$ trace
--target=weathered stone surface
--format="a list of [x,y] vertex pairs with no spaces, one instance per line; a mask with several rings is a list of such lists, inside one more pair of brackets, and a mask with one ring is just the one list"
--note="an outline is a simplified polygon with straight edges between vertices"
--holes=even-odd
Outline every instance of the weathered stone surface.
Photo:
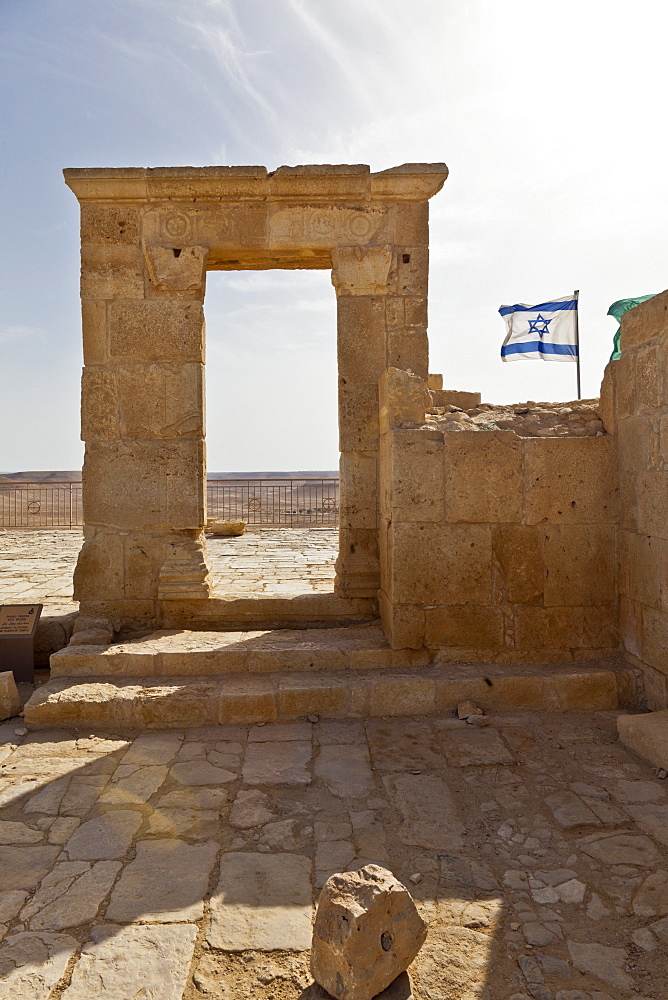
[[146,802],[158,789],[164,781],[168,772],[167,767],[163,765],[150,765],[138,767],[134,772],[125,776],[121,776],[124,768],[122,764],[116,771],[114,783],[100,796],[100,801],[107,804],[121,805]]
[[514,758],[494,728],[483,731],[474,729],[468,729],[464,726],[444,724],[438,726],[442,749],[446,756],[447,763],[451,766],[462,766],[504,764],[514,764]]
[[567,829],[575,829],[588,826],[601,826],[600,820],[572,791],[560,791],[546,796],[545,801],[548,806],[561,826]]
[[20,909],[28,895],[27,891],[16,890],[0,891],[0,922],[5,923],[17,915]]
[[668,802],[663,803],[647,803],[629,804],[625,806],[627,812],[633,817],[640,828],[660,843],[668,846]]
[[32,890],[52,865],[59,853],[60,848],[49,846],[5,846],[0,848],[0,885],[3,891],[21,889]]
[[617,720],[617,726],[620,738],[627,746],[654,765],[668,770],[668,710],[639,715],[620,715]]
[[21,913],[21,919],[29,925],[31,930],[60,930],[86,923],[95,918],[102,900],[106,897],[121,866],[118,861],[101,861],[95,864],[80,861],[59,863],[43,880],[38,890]]
[[370,767],[368,750],[365,746],[355,745],[334,744],[322,746],[315,762],[315,774],[322,779],[333,794],[345,798],[357,798],[369,795],[373,787],[373,775]]
[[218,887],[211,900],[211,912],[207,940],[212,947],[228,951],[253,950],[269,951],[280,949],[300,951],[309,949],[311,942],[311,891],[310,878],[311,864],[308,858],[293,854],[230,853],[222,857]]
[[442,779],[429,775],[389,775],[383,779],[388,795],[394,800],[402,815],[400,838],[404,844],[415,845],[434,850],[459,850],[463,845],[463,827],[448,785]]
[[21,704],[18,692],[12,671],[2,671],[0,674],[0,721],[13,716],[18,715],[21,709]]
[[612,986],[624,990],[630,990],[633,985],[633,979],[622,969],[628,958],[625,949],[609,947],[601,944],[579,943],[568,940],[568,947],[574,966],[581,971],[590,974]]
[[642,917],[651,917],[664,916],[668,914],[668,870],[660,870],[648,875],[633,899],[633,912]]
[[237,795],[231,809],[229,820],[231,826],[241,829],[246,829],[265,824],[273,818],[273,814],[268,807],[269,799],[267,795],[258,790],[241,790]]
[[43,835],[41,831],[30,828],[25,823],[0,820],[0,845],[19,844],[34,844],[38,843],[43,839]]
[[606,864],[617,864],[636,865],[642,867],[654,867],[662,860],[656,848],[648,837],[625,834],[619,834],[607,837],[579,846],[582,851],[592,857]]
[[199,919],[203,913],[203,900],[207,892],[208,880],[218,848],[217,843],[187,844],[179,839],[168,839],[138,841],[136,857],[124,870],[113,892],[106,914],[108,919],[120,922],[141,920],[165,923]]
[[253,743],[248,745],[243,767],[243,779],[246,784],[257,785],[306,785],[311,783],[311,776],[307,769],[312,753],[311,744],[303,741],[287,741],[285,742],[275,742]]
[[6,938],[0,946],[0,1000],[48,1000],[53,988],[63,975],[70,959],[78,947],[77,941],[68,935],[44,933],[17,933]]
[[210,788],[199,786],[191,786],[174,790],[160,797],[157,803],[157,809],[173,809],[220,810],[227,800],[227,792],[225,788]]
[[71,983],[62,995],[67,1000],[89,1000],[94,997],[104,1000],[124,1000],[129,997],[146,998],[152,1000],[181,1000],[186,983],[198,928],[190,923],[175,926],[133,926],[121,928],[111,925],[95,926],[91,932],[91,941],[84,946],[81,957],[75,967]]
[[235,780],[237,776],[232,772],[223,768],[217,767],[207,761],[187,761],[189,762],[178,763],[172,766],[169,773],[176,780],[185,785],[195,786],[226,784]]
[[167,764],[175,757],[181,746],[182,741],[179,735],[168,733],[149,733],[138,736],[123,757],[121,762],[121,766],[134,765],[146,765]]
[[133,837],[141,825],[142,819],[140,812],[128,810],[114,810],[83,823],[74,833],[64,848],[72,860],[93,860],[119,858],[127,852]]
[[427,936],[427,927],[418,913],[409,891],[388,871],[375,865],[369,865],[359,871],[333,875],[325,885],[319,899],[314,928],[311,955],[311,971],[316,981],[338,1000],[370,1000],[388,986],[414,959]]
[[484,996],[484,983],[488,982],[493,956],[493,939],[477,930],[455,926],[430,928],[429,935],[413,966],[420,993],[431,1000],[447,1000],[451,997],[460,997],[475,1000]]

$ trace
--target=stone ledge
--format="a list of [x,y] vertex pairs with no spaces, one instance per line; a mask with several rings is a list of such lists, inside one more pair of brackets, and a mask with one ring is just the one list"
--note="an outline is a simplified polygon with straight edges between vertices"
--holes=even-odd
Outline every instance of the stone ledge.
[[621,741],[640,756],[655,766],[668,770],[668,710],[639,715],[632,715],[620,716],[617,721],[617,727]]
[[569,664],[566,668],[491,677],[485,672],[432,666],[400,671],[390,670],[295,672],[287,676],[276,674],[232,674],[222,677],[138,677],[126,680],[56,678],[38,689],[25,707],[25,722],[34,727],[82,724],[108,728],[123,726],[133,729],[170,728],[221,723],[246,724],[292,719],[313,713],[332,718],[357,718],[425,715],[454,710],[459,701],[472,698],[487,712],[525,709],[555,711],[586,710],[610,710],[635,706],[636,678],[633,669],[605,665],[576,670]]

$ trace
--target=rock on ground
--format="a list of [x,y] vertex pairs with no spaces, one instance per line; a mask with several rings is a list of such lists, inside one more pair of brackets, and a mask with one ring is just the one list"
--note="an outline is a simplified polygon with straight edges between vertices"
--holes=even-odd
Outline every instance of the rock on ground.
[[311,954],[311,971],[315,980],[337,1000],[370,1000],[386,988],[412,962],[426,938],[427,928],[419,914],[408,890],[388,871],[376,865],[369,865],[356,872],[348,872],[334,875],[325,883],[318,903]]

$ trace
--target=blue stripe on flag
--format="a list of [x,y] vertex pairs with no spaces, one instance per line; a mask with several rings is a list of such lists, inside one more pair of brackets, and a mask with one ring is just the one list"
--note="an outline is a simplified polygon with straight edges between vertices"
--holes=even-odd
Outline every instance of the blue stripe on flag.
[[530,342],[506,345],[501,348],[501,357],[511,354],[535,352],[545,354],[551,354],[568,355],[577,357],[578,353],[578,349],[577,345],[544,343],[540,341]]
[[498,311],[503,316],[518,312],[554,311],[571,310],[576,310],[578,301],[577,299],[570,300],[547,302],[532,306],[527,306],[520,304],[509,306],[500,307]]

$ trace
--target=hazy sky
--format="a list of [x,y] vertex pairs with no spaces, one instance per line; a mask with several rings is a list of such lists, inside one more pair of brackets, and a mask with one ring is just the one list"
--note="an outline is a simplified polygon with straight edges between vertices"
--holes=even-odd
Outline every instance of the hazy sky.
[[[536,302],[581,290],[581,341],[584,395],[596,395],[616,324],[605,312],[617,298],[656,292],[668,285],[668,201],[666,197],[665,56],[668,10],[665,0],[561,0],[560,4],[519,0],[0,0],[0,125],[2,224],[0,247],[0,470],[77,468],[81,461],[78,407],[81,358],[78,294],[78,204],[62,181],[62,167],[240,164],[369,163],[373,171],[409,161],[446,161],[451,176],[431,204],[430,369],[444,374],[445,387],[480,390],[488,401],[573,398],[575,365],[537,362],[502,363],[498,357],[505,326],[496,311],[501,303]],[[335,300],[328,272],[269,272],[209,275],[206,304],[208,341],[207,388],[209,469],[218,470],[333,468],[337,466]]]

